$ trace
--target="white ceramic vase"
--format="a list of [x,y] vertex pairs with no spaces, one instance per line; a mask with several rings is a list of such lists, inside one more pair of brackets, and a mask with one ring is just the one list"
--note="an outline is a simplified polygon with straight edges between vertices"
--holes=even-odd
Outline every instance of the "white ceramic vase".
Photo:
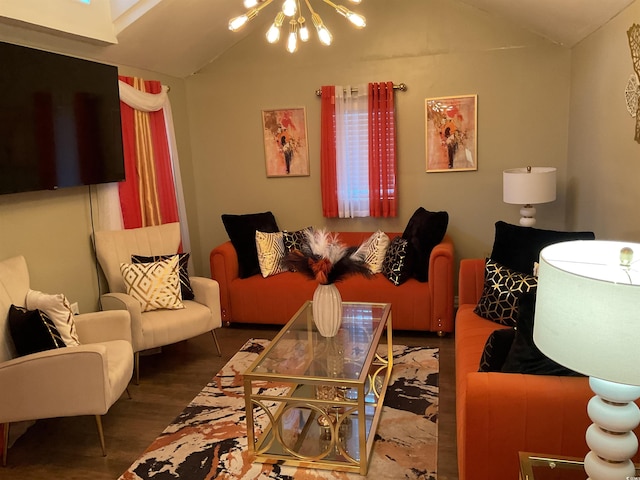
[[342,320],[342,301],[341,296],[335,284],[319,284],[315,291],[313,296],[312,307],[313,318],[318,330],[323,337],[332,337],[336,335],[340,328]]

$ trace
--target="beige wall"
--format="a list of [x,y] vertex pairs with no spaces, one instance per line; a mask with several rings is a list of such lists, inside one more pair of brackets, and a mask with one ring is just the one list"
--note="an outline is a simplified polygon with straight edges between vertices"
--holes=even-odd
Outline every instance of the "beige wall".
[[[78,302],[81,312],[97,310],[98,286],[97,273],[90,238],[92,227],[90,191],[93,198],[94,219],[97,225],[99,214],[95,209],[95,187],[74,187],[59,190],[0,195],[0,260],[20,254],[25,256],[29,267],[32,288],[50,293],[65,293],[71,302]],[[120,74],[141,76],[145,78],[159,80],[171,87],[170,93],[177,131],[179,148],[185,152],[184,159],[186,173],[182,178],[189,191],[193,192],[193,181],[189,156],[188,127],[183,80],[128,68],[120,68]],[[187,200],[191,211],[195,211],[193,195],[189,194]]]
[[[335,36],[332,48],[320,47],[314,37],[292,56],[285,51],[283,45],[269,46],[262,35],[273,18],[268,9],[259,18],[265,25],[187,81],[191,136],[202,253],[228,238],[219,217],[224,213],[244,213],[273,210],[280,227],[286,229],[325,225],[321,212],[319,158],[319,124],[320,102],[313,92],[323,84],[354,84],[371,81],[406,82],[409,91],[396,93],[399,170],[400,213],[398,219],[332,220],[325,224],[336,230],[375,230],[402,231],[414,209],[422,206],[429,210],[447,210],[450,215],[449,231],[455,240],[458,257],[482,256],[490,252],[496,219],[518,223],[519,207],[502,203],[502,171],[506,168],[530,165],[558,167],[558,201],[538,208],[540,228],[564,228],[564,177],[566,170],[570,67],[570,51],[453,1],[407,0],[399,2],[367,0],[361,8],[370,25],[362,31],[355,31],[330,10],[323,18]],[[424,98],[478,93],[478,172],[425,173]],[[261,128],[261,109],[306,107],[312,174],[308,177],[266,178]],[[200,271],[208,271],[208,263],[199,264]]]
[[633,23],[640,23],[640,2],[636,1],[629,7],[606,25],[574,48],[572,58],[572,70],[569,142],[567,225],[577,229],[594,229],[598,238],[640,242],[640,226],[637,207],[640,202],[640,145],[634,141],[635,119],[626,111],[624,91],[633,68],[630,50],[626,33]]

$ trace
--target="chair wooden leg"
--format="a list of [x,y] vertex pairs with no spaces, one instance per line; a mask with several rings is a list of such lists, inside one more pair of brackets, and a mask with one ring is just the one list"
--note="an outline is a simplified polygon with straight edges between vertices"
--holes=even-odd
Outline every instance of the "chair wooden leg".
[[215,330],[216,329],[212,329],[211,331],[215,344],[216,348],[218,352],[218,356],[222,356],[222,353],[220,347]]
[[9,436],[9,432],[10,424],[8,423],[4,423],[3,425],[2,423],[3,431],[3,435],[2,462],[2,466],[6,466],[7,462],[8,448]]
[[105,445],[104,434],[102,425],[101,416],[99,415],[95,415],[96,422],[99,435],[102,452],[103,456],[106,456],[106,450]]
[[139,386],[139,374],[140,364],[139,366],[140,360],[140,356],[139,352],[135,352],[134,355],[134,366],[135,384]]
[[126,390],[127,396],[128,394],[128,399],[130,399],[131,401],[132,397],[129,389],[127,386]]

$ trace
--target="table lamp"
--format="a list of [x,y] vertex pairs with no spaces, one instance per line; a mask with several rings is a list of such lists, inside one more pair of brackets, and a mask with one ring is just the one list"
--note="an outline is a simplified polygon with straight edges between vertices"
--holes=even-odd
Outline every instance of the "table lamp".
[[593,423],[586,431],[586,443],[591,450],[585,457],[585,470],[591,480],[620,480],[637,477],[631,459],[638,450],[638,441],[632,430],[640,424],[640,410],[634,401],[640,396],[640,262],[633,259],[634,253],[640,260],[640,244],[593,240],[589,241],[569,241],[551,245],[541,250],[534,327],[534,342],[543,353],[560,364],[589,377],[589,384],[595,395],[588,403],[587,412]]
[[533,204],[538,204],[551,202],[556,199],[556,169],[552,167],[533,167],[529,166],[525,168],[517,168],[504,170],[503,175],[503,201],[506,203],[524,205],[520,211],[521,216],[520,221],[520,225],[525,226],[534,226],[536,222],[535,216],[536,210]]

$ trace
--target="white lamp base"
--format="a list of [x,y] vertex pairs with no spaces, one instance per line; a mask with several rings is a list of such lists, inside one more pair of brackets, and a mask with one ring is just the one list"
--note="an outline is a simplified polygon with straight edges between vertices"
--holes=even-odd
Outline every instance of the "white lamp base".
[[536,208],[531,205],[524,205],[520,210],[520,214],[521,216],[520,221],[520,225],[530,227],[534,226],[536,223],[535,215],[536,213]]
[[587,444],[591,450],[585,458],[584,466],[590,480],[614,480],[623,479],[635,476],[635,469],[631,459],[638,449],[638,441],[632,430],[640,424],[640,410],[634,402],[640,395],[640,387],[621,384],[590,377],[589,382],[591,389],[596,395],[589,401],[587,410],[590,418],[594,423],[587,429],[586,436]]

